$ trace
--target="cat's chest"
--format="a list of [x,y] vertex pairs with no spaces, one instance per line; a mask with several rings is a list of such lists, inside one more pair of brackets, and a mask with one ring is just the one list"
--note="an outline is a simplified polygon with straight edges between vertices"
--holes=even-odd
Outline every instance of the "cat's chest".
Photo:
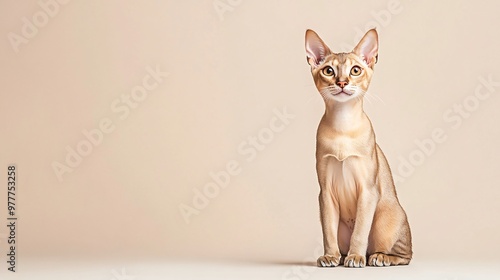
[[339,203],[341,220],[345,222],[355,219],[358,195],[358,187],[366,184],[373,176],[376,163],[373,158],[373,147],[370,135],[359,135],[356,138],[351,135],[335,135],[335,137],[327,137],[331,135],[326,134],[326,137],[318,137],[318,149],[317,154],[318,160],[322,166],[326,166],[326,182],[337,202]]
[[326,176],[328,184],[335,201],[337,201],[339,207],[341,220],[345,222],[356,218],[356,212],[358,196],[358,187],[363,184],[363,183],[370,172],[370,166],[368,162],[362,158],[355,156],[348,157],[342,161],[337,160],[335,157],[326,155],[324,159],[327,163]]
[[322,157],[327,156],[331,156],[335,158],[339,161],[343,161],[350,157],[366,157],[369,153],[370,148],[365,141],[360,141],[360,139],[353,139],[352,137],[339,135],[341,136],[322,138],[318,139],[318,151]]

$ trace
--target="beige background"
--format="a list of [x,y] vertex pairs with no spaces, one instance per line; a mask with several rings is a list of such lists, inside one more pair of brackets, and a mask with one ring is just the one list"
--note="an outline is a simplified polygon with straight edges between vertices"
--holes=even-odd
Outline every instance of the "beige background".
[[[5,185],[7,164],[15,163],[18,168],[19,255],[26,259],[57,258],[69,260],[82,258],[139,259],[151,257],[248,260],[262,262],[287,262],[314,261],[321,236],[317,201],[318,188],[314,170],[315,130],[325,106],[314,87],[305,58],[304,33],[307,28],[315,29],[335,52],[354,44],[358,29],[364,31],[379,20],[380,56],[370,90],[371,100],[364,106],[374,125],[378,140],[396,174],[403,158],[408,159],[417,148],[414,140],[430,138],[434,129],[441,128],[447,138],[397,186],[400,200],[407,212],[413,232],[415,259],[440,258],[477,260],[497,258],[500,245],[498,170],[500,166],[499,125],[500,86],[493,87],[491,94],[457,125],[442,117],[457,104],[474,105],[474,93],[482,78],[500,82],[500,39],[497,34],[499,1],[229,1],[233,6],[220,17],[213,5],[227,2],[202,1],[70,1],[15,53],[8,37],[9,32],[21,33],[24,17],[30,18],[42,8],[34,1],[1,1],[0,6],[0,34],[5,37],[0,43],[2,99],[0,103],[0,181]],[[64,163],[67,145],[73,148],[85,138],[81,131],[97,128],[102,118],[110,118],[116,128],[70,173],[66,173],[60,182],[51,165],[54,161]],[[193,193],[212,181],[209,173],[222,171],[230,160],[238,162],[241,172],[187,224],[178,210],[181,204],[192,205]],[[113,101],[142,83],[147,67],[157,67],[170,74],[123,120],[110,108]],[[249,138],[267,130],[276,110],[285,109],[295,116],[250,162],[237,148]],[[2,186],[0,220],[5,221],[6,190]],[[0,226],[0,237],[5,237],[6,227]],[[2,251],[7,247],[4,238],[0,244]]]

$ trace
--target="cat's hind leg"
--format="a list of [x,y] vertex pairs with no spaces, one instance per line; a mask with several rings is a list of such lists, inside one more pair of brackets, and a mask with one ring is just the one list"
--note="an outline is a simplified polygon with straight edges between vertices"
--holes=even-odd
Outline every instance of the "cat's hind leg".
[[412,257],[411,236],[409,225],[406,219],[406,215],[399,205],[386,205],[378,208],[374,220],[370,234],[369,241],[368,256],[369,254],[368,263],[369,266],[383,266],[408,265]]

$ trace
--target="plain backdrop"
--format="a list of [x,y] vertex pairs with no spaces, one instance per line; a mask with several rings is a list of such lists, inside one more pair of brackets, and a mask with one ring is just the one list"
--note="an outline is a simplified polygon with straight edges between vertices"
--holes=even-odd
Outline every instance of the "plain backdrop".
[[[500,193],[498,175],[500,164],[500,110],[500,51],[498,1],[430,1],[390,0],[364,1],[74,1],[48,8],[52,14],[44,19],[42,7],[37,1],[1,1],[0,6],[0,86],[0,184],[6,186],[8,164],[18,166],[18,255],[25,259],[146,259],[151,258],[252,261],[265,263],[315,261],[321,241],[314,154],[316,129],[325,107],[315,88],[305,57],[304,32],[313,28],[334,51],[347,51],[368,28],[377,27],[380,42],[379,59],[364,107],[374,126],[377,139],[398,179],[397,188],[400,201],[407,212],[413,235],[415,260],[435,259],[480,261],[498,259],[500,226],[498,220]],[[87,154],[58,180],[53,164],[66,164],[67,154],[79,147]],[[84,133],[97,130],[104,119],[115,128],[89,147]],[[149,73],[157,70],[167,72],[152,90],[140,91]],[[0,226],[6,222],[6,187],[0,190]],[[229,168],[233,172],[224,188],[218,187],[216,177]],[[0,252],[7,248],[5,225],[0,227]],[[179,209],[191,209],[188,224]],[[1,270],[5,270],[5,254],[1,253]],[[39,24],[34,33],[26,22]],[[116,106],[128,106],[128,116]],[[293,115],[283,121],[278,115]],[[439,141],[428,140],[440,133]],[[12,43],[14,37],[24,41]]]

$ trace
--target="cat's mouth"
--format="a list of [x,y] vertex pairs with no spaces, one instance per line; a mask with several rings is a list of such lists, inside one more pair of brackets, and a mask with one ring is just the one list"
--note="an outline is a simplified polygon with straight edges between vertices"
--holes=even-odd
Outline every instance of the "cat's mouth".
[[352,93],[346,90],[343,89],[337,93],[333,94],[335,96],[343,94],[350,96],[354,94],[355,93]]

